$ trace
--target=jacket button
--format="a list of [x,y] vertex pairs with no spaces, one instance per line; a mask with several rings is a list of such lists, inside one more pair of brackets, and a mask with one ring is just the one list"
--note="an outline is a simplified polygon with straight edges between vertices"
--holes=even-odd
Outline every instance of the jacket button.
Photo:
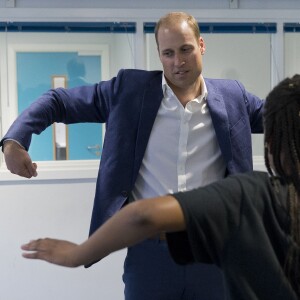
[[121,194],[123,197],[128,197],[128,192],[126,191],[122,191]]

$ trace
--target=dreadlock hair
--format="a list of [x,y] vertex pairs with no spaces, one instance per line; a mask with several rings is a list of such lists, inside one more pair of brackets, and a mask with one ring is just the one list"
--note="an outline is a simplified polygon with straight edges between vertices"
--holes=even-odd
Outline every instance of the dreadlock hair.
[[[288,185],[289,189],[287,204],[290,220],[290,234],[292,242],[286,258],[285,267],[285,273],[297,295],[300,299],[300,75],[296,74],[291,78],[286,78],[275,87],[267,96],[264,108],[264,125],[265,147],[265,163],[269,174],[273,177],[275,176],[274,172]],[[273,155],[271,164],[269,154]]]

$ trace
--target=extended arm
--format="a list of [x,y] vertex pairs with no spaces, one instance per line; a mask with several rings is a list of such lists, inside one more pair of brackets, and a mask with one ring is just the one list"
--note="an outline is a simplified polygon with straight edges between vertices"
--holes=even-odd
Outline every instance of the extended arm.
[[69,267],[77,267],[81,265],[85,265],[103,258],[112,252],[125,248],[156,234],[163,231],[181,231],[185,229],[185,223],[183,213],[179,204],[175,198],[171,196],[164,196],[151,199],[137,201],[125,207],[110,219],[102,226],[87,240],[83,244],[77,245],[66,241],[51,239],[40,239],[32,241],[22,246],[22,249],[29,252],[22,253],[25,258],[44,260],[54,264]]

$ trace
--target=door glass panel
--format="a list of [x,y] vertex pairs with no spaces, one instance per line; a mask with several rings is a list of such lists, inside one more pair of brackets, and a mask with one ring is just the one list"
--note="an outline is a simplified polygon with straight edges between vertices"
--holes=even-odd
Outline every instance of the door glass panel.
[[[38,97],[51,88],[62,86],[71,88],[76,86],[92,84],[101,80],[101,55],[82,55],[77,52],[17,52],[16,54],[18,93],[18,114],[27,107]],[[58,124],[56,130],[52,128],[48,128],[38,136],[33,136],[32,143],[29,152],[33,160],[39,161],[61,159],[79,160],[84,159],[99,159],[102,147],[101,143],[102,139],[102,124],[75,124],[69,125],[65,128]],[[66,134],[65,143],[61,138],[62,137],[59,133]],[[61,78],[66,78],[65,83]],[[56,140],[60,136],[60,141]],[[56,82],[56,86],[52,85]]]

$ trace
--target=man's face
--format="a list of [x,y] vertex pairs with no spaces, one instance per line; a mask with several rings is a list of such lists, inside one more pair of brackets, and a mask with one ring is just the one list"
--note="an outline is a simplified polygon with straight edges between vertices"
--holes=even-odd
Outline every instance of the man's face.
[[202,71],[202,56],[205,50],[205,45],[203,39],[200,37],[198,41],[189,25],[184,20],[183,22],[169,26],[164,25],[159,29],[157,37],[159,55],[163,68],[166,79],[171,88],[187,89],[200,81],[199,76]]

